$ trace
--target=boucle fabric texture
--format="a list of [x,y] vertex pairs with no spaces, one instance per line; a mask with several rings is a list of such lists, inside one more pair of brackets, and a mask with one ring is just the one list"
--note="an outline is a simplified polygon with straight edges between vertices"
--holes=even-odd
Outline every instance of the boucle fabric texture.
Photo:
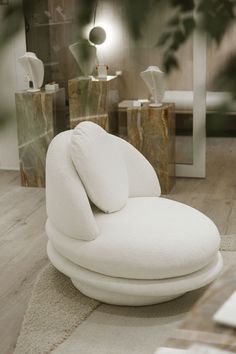
[[70,336],[76,327],[88,317],[93,310],[99,306],[99,302],[83,295],[73,286],[70,279],[58,271],[49,263],[39,274],[33,289],[32,294],[23,322],[20,334],[18,338],[14,354],[44,354],[49,353]]
[[[46,233],[54,247],[59,253],[73,263],[91,271],[108,276],[129,279],[145,279],[156,280],[184,276],[199,271],[209,264],[216,257],[220,242],[220,236],[216,225],[204,214],[182,203],[163,198],[153,197],[138,197],[129,199],[126,206],[121,210],[115,213],[105,214],[98,210],[94,212],[95,220],[101,232],[99,236],[91,242],[86,242],[69,237],[61,232],[49,219],[46,226]],[[63,268],[58,269],[64,272]]]
[[[68,339],[75,329],[101,304],[97,301],[89,298],[81,294],[72,284],[70,279],[56,270],[50,263],[40,272],[37,278],[33,289],[32,294],[24,319],[14,354],[47,354],[52,352]],[[234,252],[236,251],[236,235],[225,235],[221,237],[221,251],[228,251],[223,253],[225,266],[230,266],[235,260]],[[131,310],[133,316],[133,311],[141,312],[143,308],[126,308],[125,312],[127,317]],[[169,303],[168,308],[172,309],[171,304],[178,306],[179,302],[181,298]],[[163,333],[155,333],[162,338]],[[192,292],[190,297],[195,296],[196,292]],[[123,307],[110,307],[118,310]],[[158,306],[165,307],[165,303]],[[168,312],[167,316],[174,315]],[[229,255],[232,251],[232,257]],[[168,325],[168,332],[170,328]]]
[[221,245],[220,250],[222,251],[226,251],[235,252],[236,250],[236,236],[235,234],[233,235],[225,235],[221,237]]
[[77,125],[73,131],[70,148],[72,161],[83,183],[88,196],[92,203],[105,213],[111,213],[119,210],[123,208],[127,201],[129,193],[129,187],[127,169],[122,154],[120,150],[113,140],[113,137],[98,125],[91,122],[86,121]]

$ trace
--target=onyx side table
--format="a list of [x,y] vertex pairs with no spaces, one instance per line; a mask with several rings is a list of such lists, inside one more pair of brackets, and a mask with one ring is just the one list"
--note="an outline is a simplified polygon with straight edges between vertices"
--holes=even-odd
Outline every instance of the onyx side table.
[[46,153],[50,142],[54,136],[62,131],[67,130],[69,125],[68,120],[66,117],[65,102],[65,89],[60,89],[54,92],[47,92],[43,91],[35,92],[20,91],[15,94],[17,121],[18,144],[20,164],[21,184],[22,186],[31,187],[45,187],[45,171]]
[[174,103],[166,103],[159,107],[151,107],[146,105],[140,108],[132,107],[119,109],[120,115],[124,117],[124,112],[127,117],[127,140],[141,152],[153,166],[158,176],[161,187],[162,194],[169,194],[175,183],[175,118]]
[[70,127],[73,128],[81,121],[88,120],[95,122],[108,131],[113,124],[114,106],[118,106],[119,96],[118,90],[116,86],[116,76],[109,76],[105,79],[99,79],[95,77],[86,78],[80,77],[75,78],[68,81],[69,104],[70,116]]
[[182,349],[186,349],[195,344],[203,344],[212,346],[222,350],[226,350],[236,354],[236,328],[225,326],[218,324],[213,321],[213,315],[236,290],[236,266],[234,265],[227,268],[215,282],[211,285],[194,305],[191,310],[181,322],[177,329],[171,332],[169,337],[163,346],[169,348]]

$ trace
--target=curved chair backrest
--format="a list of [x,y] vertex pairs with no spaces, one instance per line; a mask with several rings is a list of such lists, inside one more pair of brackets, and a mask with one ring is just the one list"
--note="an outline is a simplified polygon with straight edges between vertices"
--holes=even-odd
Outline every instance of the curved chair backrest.
[[[46,199],[47,215],[56,228],[64,234],[70,237],[88,241],[95,239],[99,234],[99,229],[96,223],[90,203],[83,185],[71,159],[70,152],[70,146],[71,136],[73,131],[69,130],[61,133],[54,138],[50,144],[47,154],[46,165]],[[114,142],[118,145],[121,150],[126,163],[129,181],[129,197],[146,197],[159,196],[161,191],[158,179],[154,170],[150,164],[141,153],[123,139],[113,136]]]
[[72,162],[70,155],[70,143],[72,131],[66,131],[56,136],[51,142],[47,153],[46,166],[46,202],[47,214],[50,220],[59,231],[63,232],[67,236],[84,240],[91,240],[96,238],[99,233],[99,230],[94,218],[92,210],[86,193],[82,183]]
[[115,136],[112,136],[116,144],[118,144],[119,148],[122,152],[126,165],[128,174],[129,186],[129,197],[154,197],[160,196],[161,190],[158,178],[156,173],[154,169],[147,159],[133,146],[125,140]]

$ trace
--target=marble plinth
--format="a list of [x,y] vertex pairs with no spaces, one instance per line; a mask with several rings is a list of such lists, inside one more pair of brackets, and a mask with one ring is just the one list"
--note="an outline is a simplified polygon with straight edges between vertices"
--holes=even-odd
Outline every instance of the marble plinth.
[[109,121],[108,114],[101,114],[99,115],[95,115],[83,117],[78,117],[75,119],[70,119],[70,128],[72,129],[78,124],[81,122],[86,121],[90,121],[95,123],[99,125],[104,129],[107,131],[109,131]]
[[218,324],[213,321],[213,316],[216,312],[232,294],[236,289],[236,266],[234,265],[226,270],[212,285],[204,294],[192,309],[176,330],[171,332],[170,338],[164,343],[165,347],[182,349],[186,349],[192,345],[201,343],[206,345],[210,345],[219,349],[229,350],[231,352],[236,353],[236,329]]
[[[69,104],[70,116],[70,127],[73,128],[82,120],[86,119],[95,121],[95,122],[108,130],[110,125],[112,126],[113,124],[109,122],[112,118],[115,104],[118,105],[119,98],[118,91],[116,87],[116,76],[108,76],[106,80],[100,80],[95,77],[85,78],[80,77],[72,79],[68,81]],[[108,120],[104,126],[104,118],[108,114]]]
[[[175,182],[175,125],[174,104],[170,103],[168,104],[164,104],[160,107],[149,107],[147,106],[139,108],[127,108],[127,140],[133,145],[147,158],[154,168],[158,176],[161,186],[162,194],[168,194],[171,190]],[[125,111],[122,109],[121,113]]]
[[21,182],[22,186],[31,187],[45,187],[45,167],[46,153],[50,142],[54,136],[64,130],[68,129],[68,118],[66,121],[65,106],[65,89],[60,89],[55,92],[47,92],[43,91],[32,93],[25,91],[17,92],[15,95],[17,119],[18,143],[20,164]]

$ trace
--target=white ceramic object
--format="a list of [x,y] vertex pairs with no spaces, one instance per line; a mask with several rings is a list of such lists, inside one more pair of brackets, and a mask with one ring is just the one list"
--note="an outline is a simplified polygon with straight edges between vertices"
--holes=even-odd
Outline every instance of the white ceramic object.
[[154,102],[149,105],[153,107],[158,107],[162,106],[162,101],[164,96],[165,90],[165,73],[160,70],[157,66],[149,66],[146,70],[140,73],[141,78],[142,78],[147,86],[152,97],[154,101]]
[[46,84],[45,87],[45,91],[54,92],[58,90],[59,88],[59,84],[57,83],[53,83],[51,84]]
[[81,40],[69,46],[69,49],[75,59],[85,78],[87,78],[92,74],[95,67],[97,56],[97,50],[95,46],[90,44],[87,40]]
[[107,78],[108,70],[108,66],[104,64],[98,64],[97,66],[98,74],[98,78],[101,79],[105,79]]
[[38,58],[37,57],[35,53],[31,52],[27,52],[22,56],[21,56],[18,60],[23,67],[27,75],[29,81],[31,81],[33,85],[33,87],[28,89],[27,91],[31,92],[35,92],[39,91],[42,86],[44,77],[44,66],[42,61]]
[[75,167],[84,185],[87,194],[92,202],[101,210],[106,213],[111,213],[122,209],[128,200],[129,189],[128,180],[127,169],[120,150],[115,146],[117,145],[110,144],[110,135],[98,125],[92,122],[85,121],[78,125],[73,131],[71,142],[71,157]]

